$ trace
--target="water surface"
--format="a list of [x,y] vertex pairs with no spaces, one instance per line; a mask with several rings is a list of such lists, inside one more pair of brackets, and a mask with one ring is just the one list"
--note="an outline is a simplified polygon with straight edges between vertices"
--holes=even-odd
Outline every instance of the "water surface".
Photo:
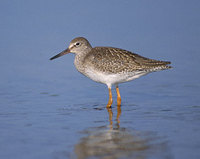
[[[1,1],[0,10],[1,14],[0,69],[0,158],[10,159],[14,158],[25,159],[65,159],[93,159],[97,158],[106,159],[156,159],[195,159],[200,158],[200,97],[200,69],[200,52],[199,1],[159,1],[151,0],[147,1],[128,1],[121,3],[114,1],[104,1],[98,2],[84,1],[35,1],[31,2],[23,1]],[[173,69],[150,74],[134,81],[119,85],[122,101],[121,110],[117,107],[115,90],[113,87],[113,109],[106,109],[108,97],[108,91],[105,85],[93,82],[77,72],[73,65],[74,55],[70,54],[50,62],[49,58],[67,48],[70,40],[77,36],[84,36],[91,42],[92,46],[113,46],[133,51],[147,57],[162,60],[168,60],[172,62]]]

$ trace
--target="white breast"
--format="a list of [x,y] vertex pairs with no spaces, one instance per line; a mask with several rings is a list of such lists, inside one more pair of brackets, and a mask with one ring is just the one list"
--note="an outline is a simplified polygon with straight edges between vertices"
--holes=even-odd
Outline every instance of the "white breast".
[[103,72],[99,72],[95,70],[91,69],[86,69],[84,73],[83,74],[93,80],[97,82],[105,84],[109,86],[111,86],[111,85],[125,82],[138,78],[143,75],[147,74],[147,72],[142,72],[140,71],[128,73],[112,74],[105,73]]

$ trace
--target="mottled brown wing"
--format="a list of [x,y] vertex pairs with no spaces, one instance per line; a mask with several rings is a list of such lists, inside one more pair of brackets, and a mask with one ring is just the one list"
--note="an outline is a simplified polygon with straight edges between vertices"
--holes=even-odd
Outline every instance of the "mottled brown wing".
[[171,63],[170,62],[160,61],[155,60],[146,58],[134,53],[132,53],[128,51],[116,48],[108,47],[96,47],[91,50],[91,52],[85,58],[84,62],[96,69],[103,72],[114,73],[130,72],[137,71],[152,71],[166,69],[170,68],[171,67],[166,65]]

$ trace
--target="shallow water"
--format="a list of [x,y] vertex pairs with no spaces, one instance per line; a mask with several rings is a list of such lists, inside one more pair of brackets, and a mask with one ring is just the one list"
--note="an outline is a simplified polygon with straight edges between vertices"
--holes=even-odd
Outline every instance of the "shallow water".
[[[164,158],[199,158],[199,139],[200,129],[199,125],[200,117],[200,110],[198,94],[199,92],[199,86],[194,84],[184,86],[174,82],[162,82],[162,77],[171,76],[176,70],[172,70],[155,73],[129,83],[121,85],[122,102],[121,111],[116,105],[116,95],[113,88],[114,100],[113,108],[110,110],[106,110],[107,96],[107,90],[106,86],[94,83],[88,80],[82,81],[83,86],[72,85],[66,81],[66,86],[61,83],[51,82],[47,83],[41,82],[35,83],[30,81],[7,83],[2,87],[1,92],[0,123],[1,127],[0,131],[1,137],[0,141],[1,145],[1,158],[41,158],[76,158],[80,159],[91,158]],[[155,83],[157,76],[161,82]],[[144,81],[152,81],[145,85]],[[75,78],[76,82],[82,79]]]
[[[48,4],[44,1],[12,1],[1,1],[1,10],[0,69],[0,158],[39,159],[101,159],[195,159],[200,158],[200,82],[200,56],[200,52],[199,1],[170,1],[127,1],[122,4],[113,1],[99,2],[83,1],[76,4],[76,10],[71,6],[75,5],[73,1],[48,1]],[[77,72],[73,65],[74,55],[69,54],[53,61],[48,59],[66,48],[70,40],[77,36],[86,36],[93,46],[114,46],[133,51],[147,57],[162,60],[168,60],[172,62],[173,69],[153,73],[127,83],[120,84],[119,87],[122,98],[121,110],[116,104],[116,91],[112,88],[114,101],[112,109],[106,109],[108,97],[108,91],[105,85],[93,82]]]

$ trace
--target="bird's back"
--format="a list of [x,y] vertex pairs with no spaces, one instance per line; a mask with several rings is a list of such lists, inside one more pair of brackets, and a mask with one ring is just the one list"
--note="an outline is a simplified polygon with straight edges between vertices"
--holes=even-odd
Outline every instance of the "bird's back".
[[130,72],[139,71],[151,72],[170,68],[172,67],[167,65],[171,63],[172,62],[164,61],[160,61],[147,58],[143,57],[139,55],[122,49],[109,47],[94,47],[85,57],[83,63],[87,65],[84,66],[92,68],[98,71],[111,74],[114,73],[114,74],[119,73],[126,73]]

